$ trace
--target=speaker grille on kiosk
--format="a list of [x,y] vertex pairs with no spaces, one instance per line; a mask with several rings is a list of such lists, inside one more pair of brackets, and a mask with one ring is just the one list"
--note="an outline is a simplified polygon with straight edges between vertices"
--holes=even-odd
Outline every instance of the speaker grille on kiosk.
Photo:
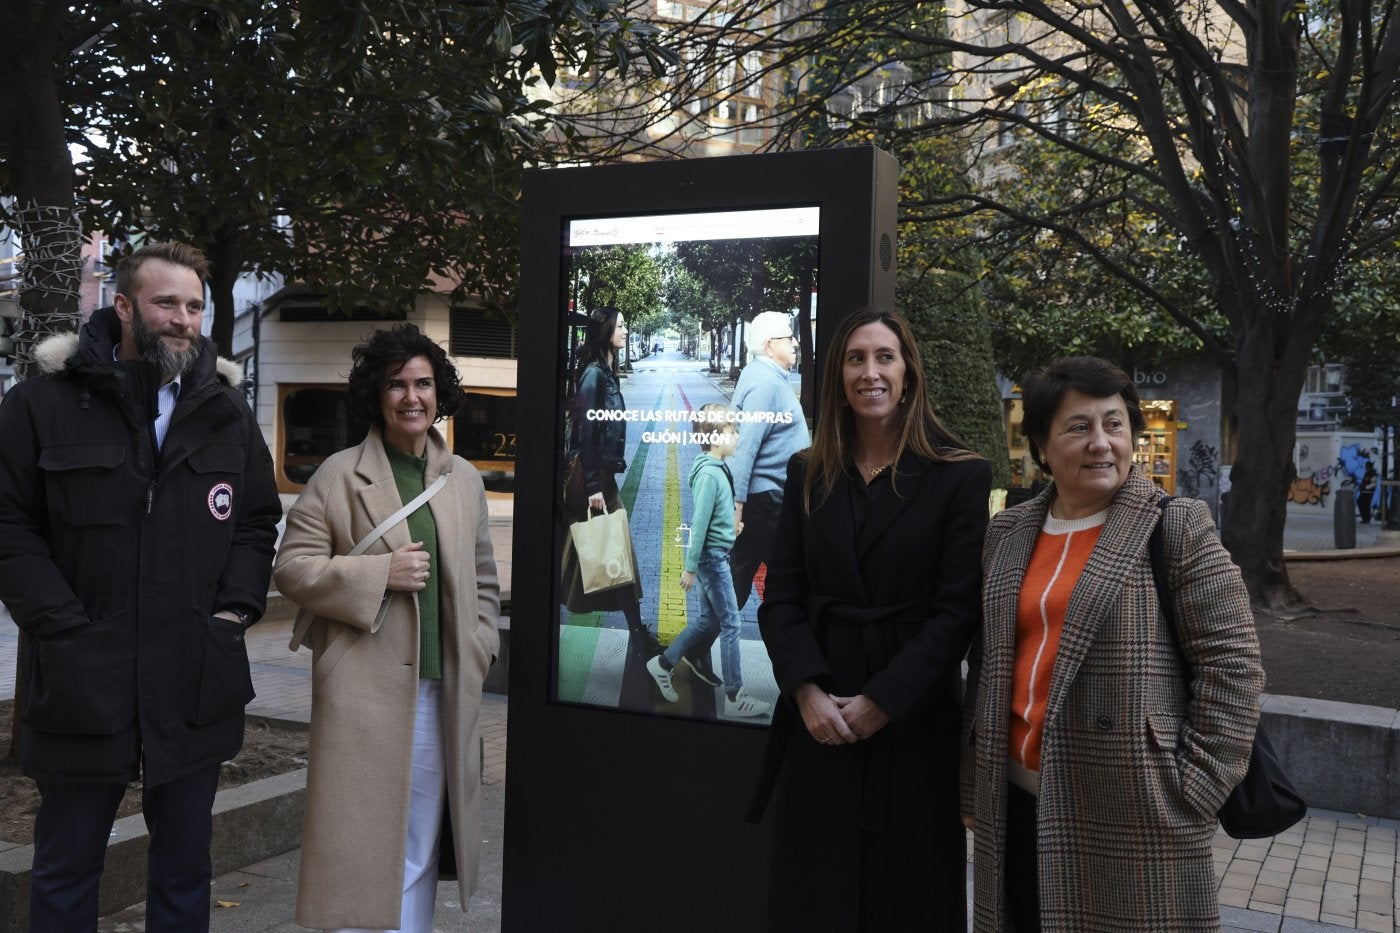
[[891,240],[887,233],[882,233],[881,236],[878,250],[882,271],[889,272],[893,257],[893,252]]

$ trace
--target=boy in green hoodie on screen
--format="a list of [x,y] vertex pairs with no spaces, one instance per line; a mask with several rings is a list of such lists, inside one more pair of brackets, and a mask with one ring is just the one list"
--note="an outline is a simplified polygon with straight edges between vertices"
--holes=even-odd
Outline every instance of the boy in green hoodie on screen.
[[725,693],[724,714],[729,717],[747,718],[767,716],[773,704],[754,698],[743,689],[740,653],[740,618],[729,565],[729,553],[736,538],[733,478],[723,460],[733,454],[738,441],[737,425],[728,419],[735,410],[721,403],[709,403],[699,409],[704,419],[697,426],[711,437],[693,463],[689,475],[693,511],[680,586],[688,592],[694,587],[699,598],[699,611],[692,616],[685,629],[664,652],[648,661],[647,668],[665,699],[671,703],[679,700],[671,679],[676,664],[685,663],[698,678],[716,687],[686,657],[693,645],[710,645],[716,626],[720,633],[722,682]]

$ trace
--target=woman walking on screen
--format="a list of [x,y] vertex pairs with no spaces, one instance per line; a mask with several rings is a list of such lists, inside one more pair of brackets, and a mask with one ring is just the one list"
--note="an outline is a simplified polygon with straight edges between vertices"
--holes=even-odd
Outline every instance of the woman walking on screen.
[[[618,351],[626,346],[628,332],[624,316],[617,308],[603,307],[589,313],[585,340],[578,353],[577,386],[572,408],[575,437],[570,440],[574,452],[566,483],[564,517],[568,524],[586,520],[590,513],[613,512],[623,507],[616,475],[625,471],[626,420],[587,418],[588,411],[619,412],[627,409],[616,371]],[[639,578],[631,584],[586,594],[571,537],[565,536],[561,574],[564,602],[572,613],[622,611],[629,633],[629,653],[644,682],[651,683],[645,672],[645,662],[661,652],[654,621],[650,627],[642,622],[640,607],[643,592]],[[638,567],[634,551],[631,566]]]

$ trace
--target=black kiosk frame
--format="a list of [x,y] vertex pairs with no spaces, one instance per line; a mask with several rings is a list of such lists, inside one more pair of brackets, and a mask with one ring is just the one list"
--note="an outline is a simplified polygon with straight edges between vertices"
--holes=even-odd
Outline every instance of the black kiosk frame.
[[504,933],[587,933],[591,931],[758,931],[764,928],[769,848],[767,826],[742,821],[758,772],[767,728],[648,714],[563,701],[558,694],[561,526],[557,506],[563,481],[563,396],[569,366],[567,336],[570,317],[564,285],[570,225],[574,220],[815,207],[818,226],[813,367],[801,379],[802,400],[809,417],[815,412],[818,373],[832,328],[845,314],[865,305],[893,306],[898,165],[878,148],[857,148],[531,171],[525,178],[519,330],[517,481],[515,498],[509,724],[502,917]]

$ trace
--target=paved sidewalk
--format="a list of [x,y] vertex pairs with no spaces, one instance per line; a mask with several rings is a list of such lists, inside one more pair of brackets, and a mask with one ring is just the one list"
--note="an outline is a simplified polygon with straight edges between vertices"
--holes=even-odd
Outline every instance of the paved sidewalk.
[[1288,504],[1283,544],[1286,558],[1295,559],[1318,559],[1371,556],[1400,553],[1400,532],[1385,533],[1377,519],[1367,524],[1355,523],[1355,549],[1337,549],[1332,508]]

